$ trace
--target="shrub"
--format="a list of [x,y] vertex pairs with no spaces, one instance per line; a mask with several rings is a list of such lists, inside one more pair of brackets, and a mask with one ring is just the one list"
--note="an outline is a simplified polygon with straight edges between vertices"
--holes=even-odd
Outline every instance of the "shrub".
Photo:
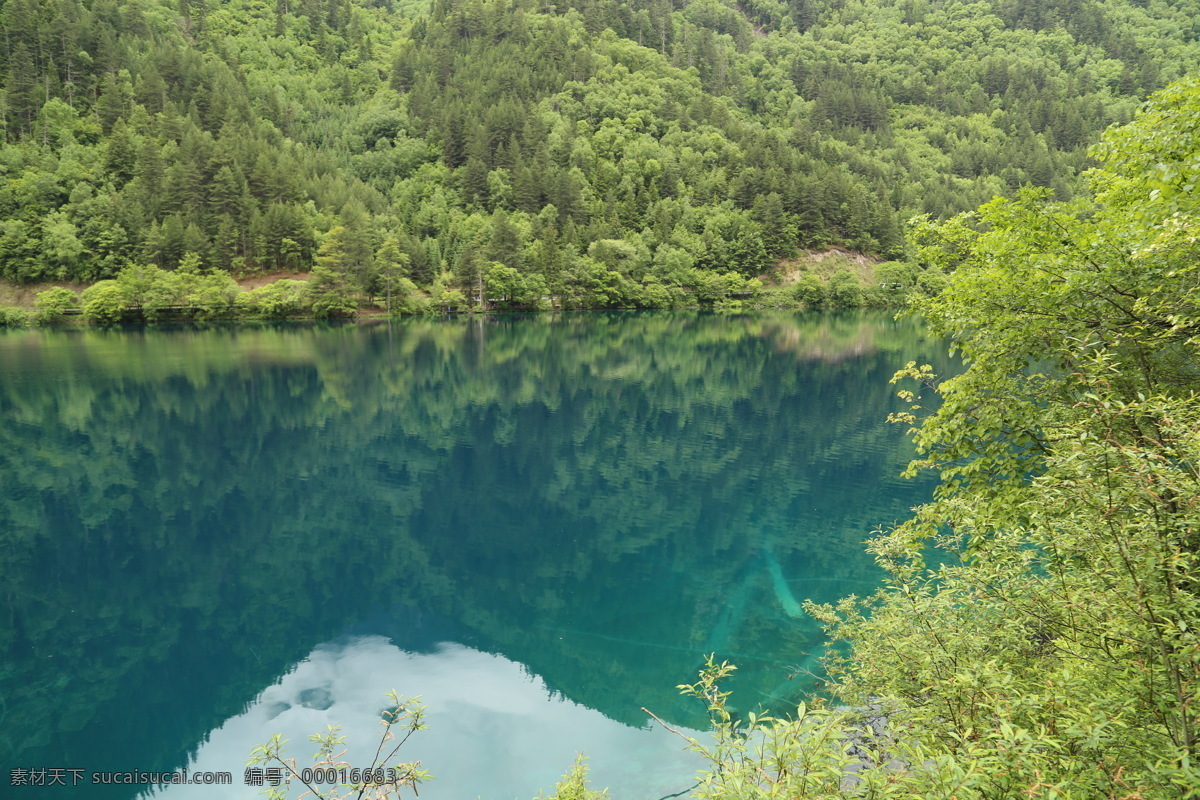
[[775,309],[796,308],[801,305],[795,297],[792,287],[774,287],[758,292],[743,303],[744,307],[752,309]]
[[434,313],[446,313],[462,311],[468,309],[468,301],[464,294],[458,290],[449,290],[444,288],[434,296],[431,311]]
[[131,265],[121,270],[116,281],[122,288],[127,302],[132,308],[138,310],[144,318],[151,320],[156,319],[170,307],[183,305],[184,277],[176,273],[168,272],[154,265]]
[[863,304],[863,289],[860,280],[857,275],[846,270],[840,270],[830,277],[828,288],[828,298],[830,305],[839,308],[849,308],[858,307]]
[[674,298],[670,289],[655,278],[651,277],[639,286],[635,303],[638,307],[652,309],[662,309],[672,307]]
[[931,297],[935,296],[945,289],[949,284],[949,280],[947,276],[941,272],[936,270],[927,270],[920,273],[917,280],[917,287],[923,295]]
[[64,287],[55,287],[38,294],[35,300],[35,308],[37,312],[37,321],[42,322],[47,322],[59,320],[65,315],[67,311],[79,308],[80,302],[79,297],[71,290]]
[[866,304],[874,306],[895,306],[903,303],[905,298],[916,286],[919,270],[916,265],[905,262],[889,261],[876,266],[874,272],[876,285],[867,290]]
[[190,278],[191,286],[185,298],[185,304],[194,307],[196,315],[202,318],[215,318],[231,315],[237,307],[238,300],[243,293],[231,276],[226,273],[216,273],[208,275]]
[[5,327],[23,327],[27,325],[29,321],[29,315],[25,310],[18,308],[6,306],[0,306],[0,328]]
[[915,265],[904,262],[889,261],[878,264],[874,270],[876,282],[882,287],[888,290],[902,293],[910,289],[916,284],[918,269]]
[[84,290],[81,297],[83,314],[89,320],[105,323],[120,322],[128,319],[135,313],[124,287],[115,280],[102,280]]
[[824,303],[826,296],[826,287],[817,276],[809,273],[802,275],[793,288],[792,293],[795,300],[807,308],[818,307]]
[[307,315],[312,312],[311,298],[307,282],[288,279],[283,279],[241,294],[236,297],[236,308],[247,316],[262,319],[283,319]]
[[392,299],[392,313],[396,315],[421,315],[437,313],[434,302],[429,297],[418,292],[414,292]]

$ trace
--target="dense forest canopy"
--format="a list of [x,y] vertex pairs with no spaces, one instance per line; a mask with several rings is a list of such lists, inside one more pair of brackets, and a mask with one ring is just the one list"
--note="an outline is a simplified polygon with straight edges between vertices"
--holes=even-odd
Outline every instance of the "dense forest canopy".
[[[7,0],[0,11],[4,146],[0,152],[0,276],[14,282],[101,280],[133,264],[224,273],[315,269],[316,282],[332,295],[406,293],[420,287],[451,305],[493,300],[505,307],[535,306],[545,297],[573,307],[672,305],[685,291],[701,298],[735,290],[802,248],[838,245],[890,259],[905,257],[904,220],[920,212],[944,218],[1026,184],[1049,187],[1063,200],[1072,196],[1089,146],[1108,125],[1128,121],[1144,96],[1200,63],[1200,5],[1195,1],[944,2],[872,0],[573,2],[550,6],[523,0],[439,0],[435,2],[144,0]],[[918,282],[914,271],[896,270],[889,277],[899,288]]]

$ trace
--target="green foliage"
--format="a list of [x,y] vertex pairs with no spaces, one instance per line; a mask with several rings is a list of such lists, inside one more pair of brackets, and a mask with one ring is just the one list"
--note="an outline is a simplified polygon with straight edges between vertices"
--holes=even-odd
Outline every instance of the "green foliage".
[[389,285],[388,313],[411,315],[423,314],[427,312],[427,298],[419,294],[416,284],[406,278],[399,278]]
[[442,281],[435,281],[430,293],[430,303],[427,309],[427,313],[453,313],[467,310],[470,306],[465,295],[459,290],[446,288]]
[[[957,493],[921,509],[916,520],[874,543],[873,551],[892,571],[897,585],[861,609],[852,602],[813,610],[840,639],[854,643],[853,658],[832,664],[843,698],[886,697],[897,702],[889,722],[909,732],[907,763],[938,763],[941,772],[916,770],[904,777],[902,796],[927,796],[951,775],[960,797],[1009,796],[1055,789],[1060,797],[1177,796],[1200,787],[1194,764],[1196,734],[1186,699],[1195,688],[1194,660],[1200,646],[1191,633],[1200,617],[1193,576],[1196,503],[1165,499],[1197,496],[1197,410],[1193,401],[1154,399],[1126,403],[1114,395],[1108,382],[1099,378],[1049,440],[1039,477],[1026,487]],[[948,553],[938,570],[924,571],[913,545],[924,535]],[[1162,438],[1154,441],[1128,436],[1132,421],[1155,426]]]
[[484,270],[483,279],[489,298],[496,307],[505,309],[537,307],[547,290],[544,279],[537,275],[523,276],[518,270],[492,261]]
[[[1091,175],[1095,197],[1069,204],[1048,202],[1035,191],[990,203],[972,215],[921,230],[922,255],[936,265],[955,266],[945,292],[916,306],[939,332],[951,334],[972,365],[961,377],[938,384],[925,373],[907,371],[942,396],[942,405],[915,433],[924,457],[913,466],[939,468],[944,481],[937,500],[875,547],[909,582],[912,595],[964,635],[948,642],[920,675],[944,669],[943,654],[978,671],[978,683],[1000,703],[1022,694],[1030,705],[1013,704],[1008,721],[1057,738],[1062,752],[1087,753],[1105,766],[1091,790],[1108,793],[1122,782],[1164,790],[1174,783],[1192,784],[1197,739],[1182,699],[1193,692],[1191,629],[1199,612],[1187,572],[1195,554],[1193,504],[1178,499],[1196,496],[1197,290],[1192,276],[1194,240],[1185,233],[1194,226],[1200,203],[1183,193],[1155,208],[1159,175],[1187,164],[1200,141],[1191,122],[1200,112],[1200,83],[1189,79],[1160,94],[1137,121],[1108,135],[1097,153],[1105,163]],[[915,573],[906,545],[925,536],[966,557],[961,568],[944,568],[934,580]],[[1085,785],[1079,761],[1038,766]],[[974,607],[970,620],[949,608],[954,602]],[[1059,723],[1037,709],[1054,707]],[[934,591],[928,580],[944,581],[946,589]],[[1005,632],[994,622],[1003,609]],[[1170,686],[1168,700],[1155,686]],[[1085,618],[1069,611],[1088,607]]]
[[692,275],[694,296],[701,305],[711,305],[730,300],[735,300],[739,297],[753,297],[763,285],[755,278],[748,279],[735,272],[729,272],[722,274],[705,272],[697,270]]
[[84,290],[81,297],[83,314],[89,320],[106,323],[119,322],[129,319],[134,314],[134,308],[126,293],[125,288],[115,280],[104,280],[96,283]]
[[417,290],[416,285],[404,274],[411,259],[410,255],[401,251],[397,237],[389,236],[384,241],[375,255],[374,261],[377,271],[373,284],[386,298],[386,310],[389,314],[393,312],[393,295],[397,295],[400,299],[398,310],[402,313],[413,313],[404,309],[412,304],[407,301]]
[[936,296],[949,285],[949,280],[945,274],[937,269],[928,269],[919,273],[917,280],[917,287],[923,295],[929,297]]
[[307,282],[288,279],[282,279],[236,296],[236,307],[240,313],[251,318],[268,319],[282,319],[312,315],[312,296]]
[[916,289],[921,272],[917,265],[909,262],[891,261],[874,265],[875,285],[864,288],[864,304],[881,307],[902,307],[907,296]]
[[155,320],[162,316],[164,312],[183,304],[185,291],[184,282],[184,275],[163,270],[155,266],[129,265],[117,275],[116,283],[121,288],[126,302],[144,318],[148,320]]
[[860,280],[857,275],[846,270],[839,270],[830,277],[827,288],[827,302],[834,307],[841,308],[850,308],[862,305],[863,299],[863,288]]
[[540,791],[536,800],[605,800],[609,797],[607,790],[594,790],[587,787],[587,776],[588,770],[585,757],[579,753],[574,764],[556,785],[554,793],[548,796]]
[[653,277],[648,277],[638,288],[633,304],[640,308],[653,309],[679,308],[688,306],[692,299],[681,286],[674,284],[665,284]]
[[739,719],[728,707],[730,692],[722,689],[722,682],[732,676],[737,668],[727,662],[717,664],[710,654],[696,684],[678,686],[684,695],[699,699],[705,704],[711,723],[711,742],[689,737],[660,722],[688,742],[688,746],[703,756],[707,764],[690,796],[707,800],[733,800],[737,798],[824,798],[841,797],[851,762],[850,713],[830,711],[818,703],[812,710],[801,704],[790,718],[750,713]]
[[742,301],[743,307],[756,310],[769,309],[797,309],[804,306],[797,300],[791,287],[772,287],[763,289]]
[[356,303],[349,295],[349,285],[344,274],[338,273],[318,264],[314,269],[308,283],[309,306],[316,318],[346,317],[355,315]]
[[69,311],[80,308],[80,298],[75,292],[64,287],[55,287],[37,294],[35,301],[36,316],[39,322],[47,322],[58,321]]
[[7,327],[25,327],[29,322],[29,316],[27,312],[22,309],[6,306],[0,306],[0,328]]
[[807,308],[813,308],[821,306],[825,301],[827,294],[827,290],[825,285],[818,276],[810,273],[805,273],[798,279],[793,288],[792,292],[795,300]]
[[184,285],[185,293],[184,302],[192,311],[198,318],[224,318],[233,315],[242,292],[232,277],[224,273],[214,273],[206,275],[195,275],[187,278]]

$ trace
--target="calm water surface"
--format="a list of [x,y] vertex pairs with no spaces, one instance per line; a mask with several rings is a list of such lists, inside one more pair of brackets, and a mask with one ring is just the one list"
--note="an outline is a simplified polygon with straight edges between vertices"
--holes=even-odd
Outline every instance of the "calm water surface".
[[[595,785],[611,787],[614,799],[651,800],[688,788],[697,763],[678,738],[648,723],[643,707],[683,728],[704,728],[703,709],[673,688],[692,679],[708,651],[740,664],[733,703],[741,709],[793,703],[811,688],[821,637],[798,603],[869,592],[880,577],[861,546],[874,527],[902,518],[930,489],[896,477],[911,454],[902,430],[883,421],[898,406],[887,378],[910,358],[949,369],[944,349],[917,326],[880,316],[625,314],[416,321],[367,326],[35,331],[0,334],[0,754],[7,769],[153,770],[202,769],[231,771],[234,787],[174,787],[156,794],[170,798],[254,797],[258,789],[242,786],[247,753],[274,732],[285,734],[303,763],[313,749],[306,735],[338,723],[358,746],[348,760],[366,765],[387,689],[425,697],[431,726],[404,749],[438,777],[420,793],[431,800],[529,798],[552,785],[581,749],[589,755]],[[11,788],[4,774],[5,796],[81,796],[81,789]],[[145,787],[88,787],[87,797],[135,798]]]

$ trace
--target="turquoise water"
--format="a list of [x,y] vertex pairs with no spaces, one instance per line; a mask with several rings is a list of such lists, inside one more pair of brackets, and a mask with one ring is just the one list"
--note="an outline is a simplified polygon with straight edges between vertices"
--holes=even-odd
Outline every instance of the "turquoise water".
[[[679,738],[649,723],[644,707],[681,729],[704,728],[703,709],[674,688],[693,679],[707,651],[737,663],[735,707],[786,706],[813,689],[820,632],[798,604],[870,592],[880,577],[861,547],[873,528],[902,518],[930,487],[896,477],[911,454],[902,430],[883,421],[899,405],[887,378],[910,358],[949,369],[944,349],[916,325],[881,316],[618,314],[419,320],[373,325],[30,331],[0,334],[0,587],[0,761],[9,767],[98,771],[204,769],[232,772],[234,787],[172,787],[159,794],[170,798],[255,796],[242,780],[249,747],[281,731],[303,762],[313,749],[303,736],[338,723],[361,750],[372,744],[386,689],[425,697],[431,726],[404,749],[439,778],[421,790],[422,798],[525,798],[550,788],[580,749],[614,797],[652,800],[689,787],[696,764]],[[145,787],[88,787],[87,797],[135,798]],[[80,789],[6,787],[6,796],[79,795]]]

